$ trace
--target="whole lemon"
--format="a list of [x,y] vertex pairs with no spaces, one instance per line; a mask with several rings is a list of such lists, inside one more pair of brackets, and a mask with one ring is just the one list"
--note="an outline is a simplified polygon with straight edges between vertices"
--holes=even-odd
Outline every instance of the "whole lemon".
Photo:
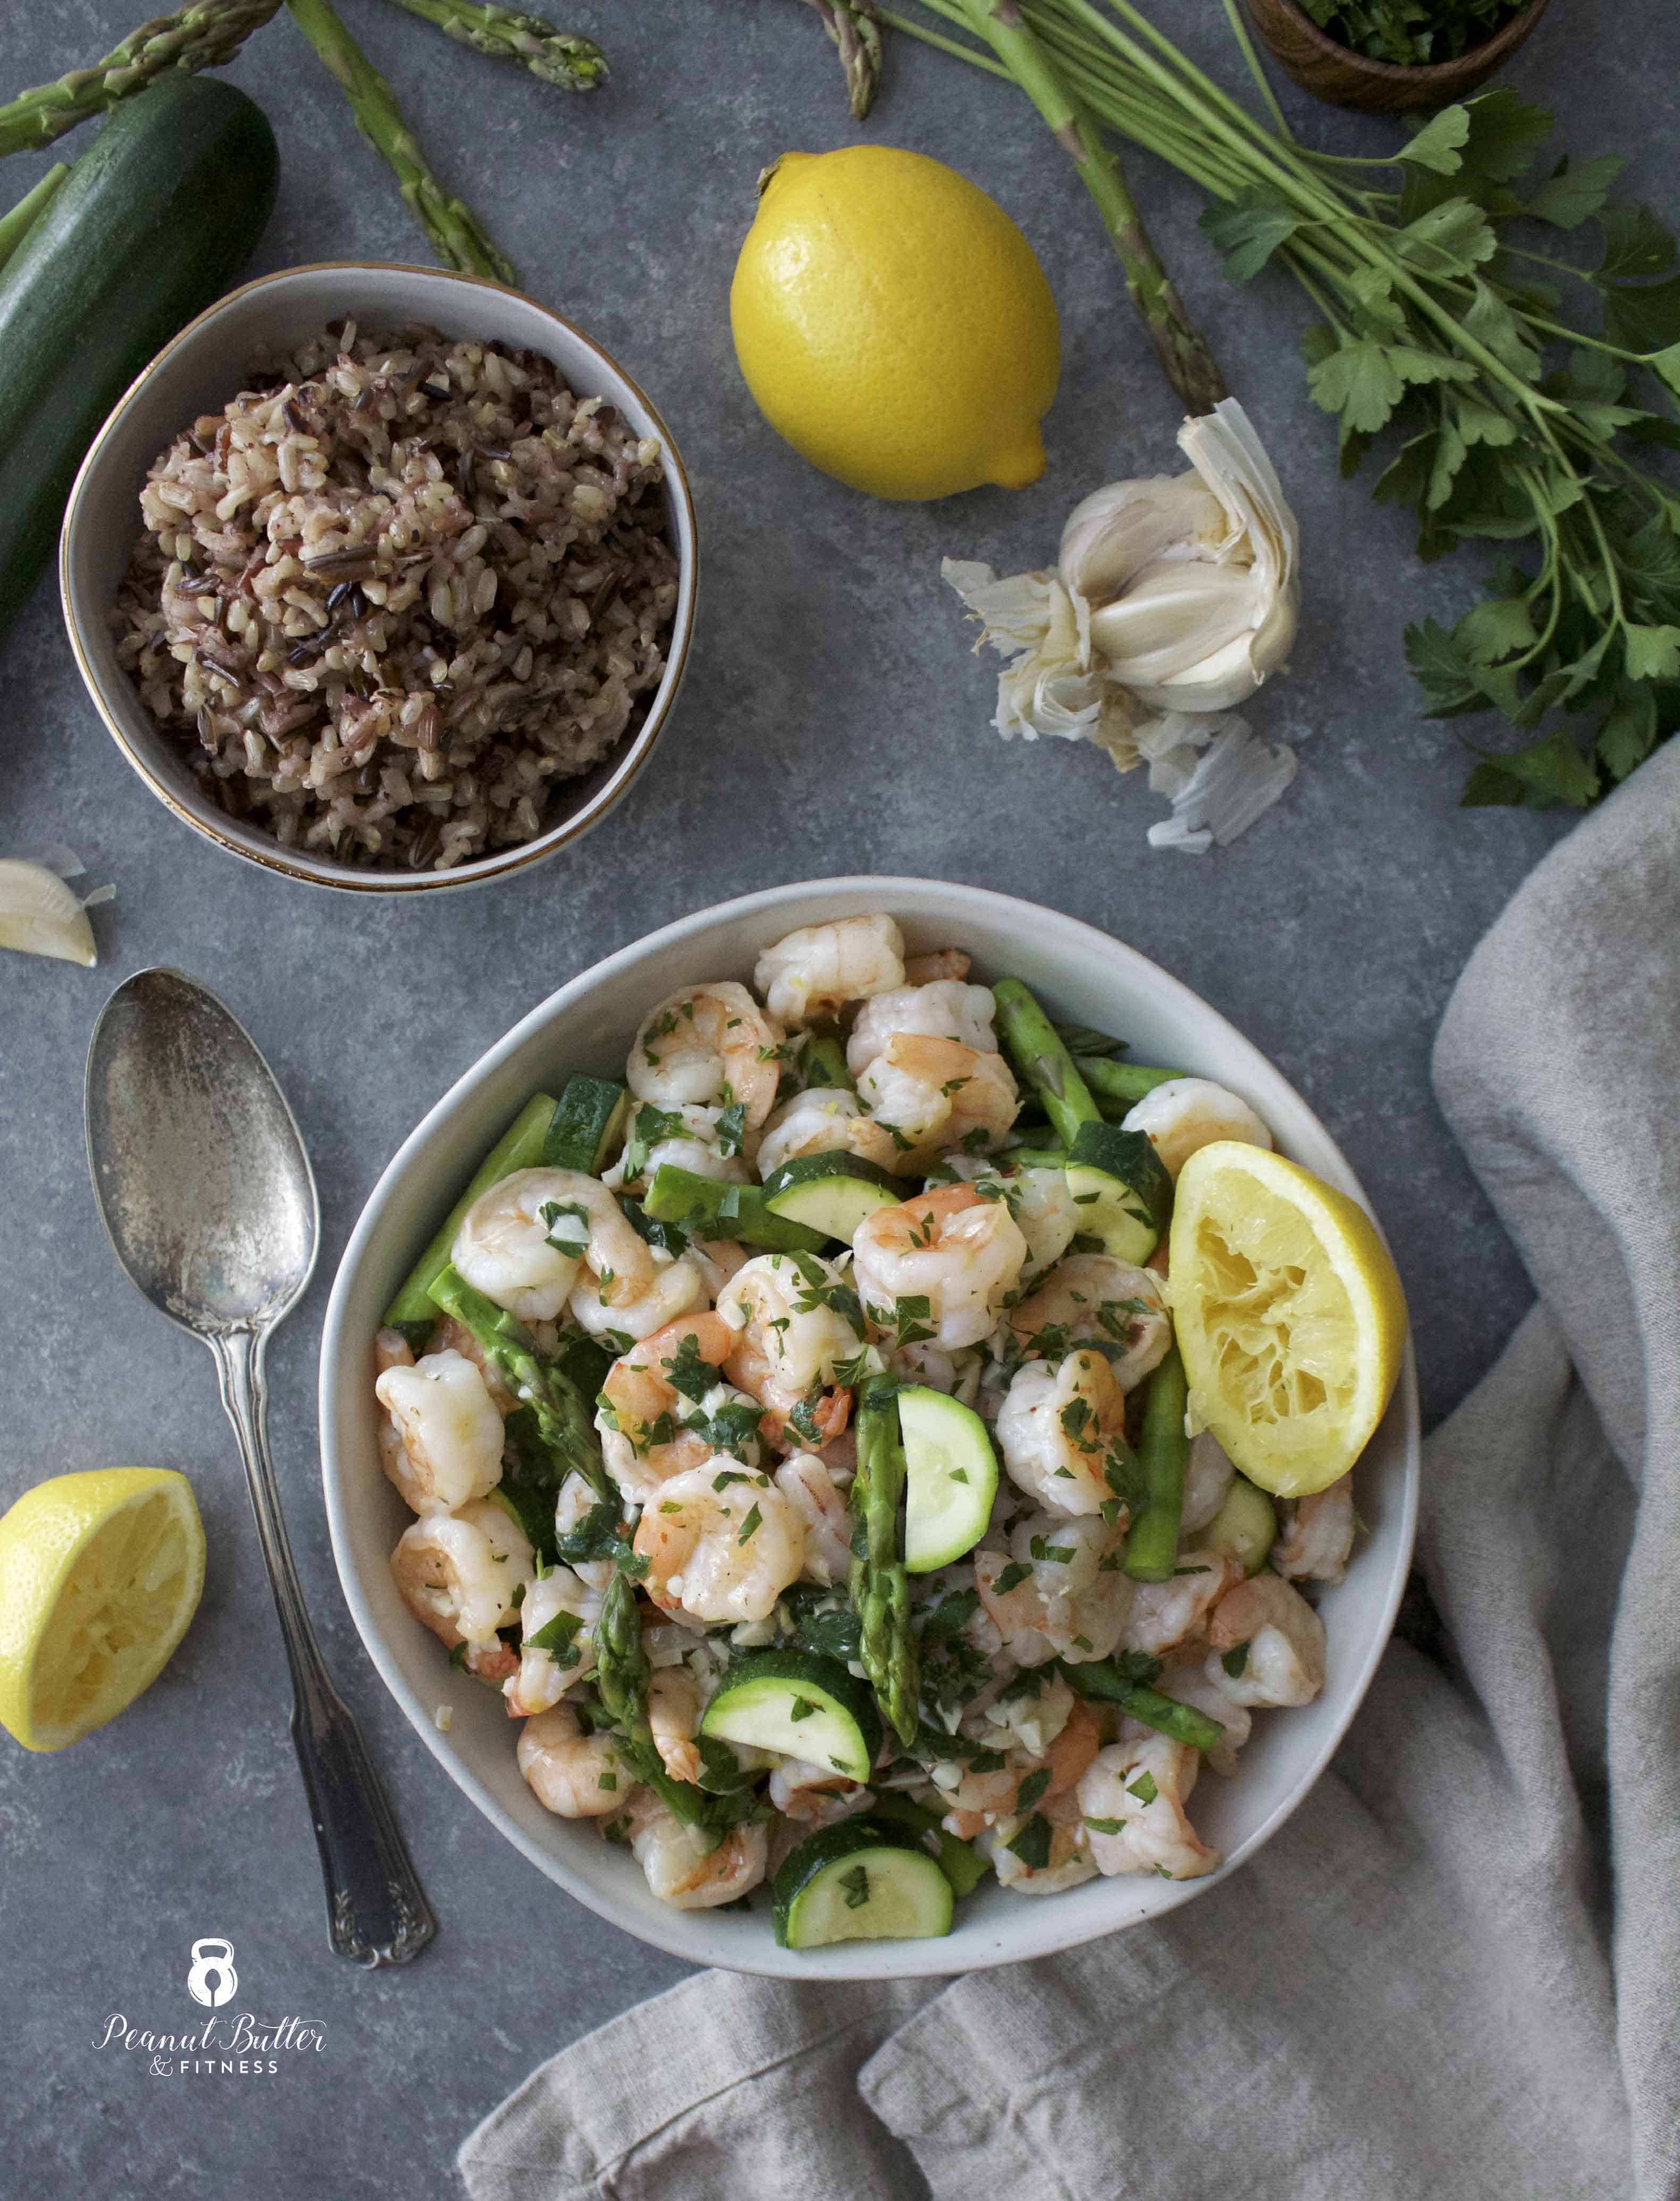
[[768,175],[732,281],[731,321],[739,363],[752,394],[772,426],[815,466],[854,487],[889,500],[931,499],[987,484],[1022,487],[1042,473],[1045,458],[1038,424],[1055,394],[1061,361],[1057,316],[1047,282],[1021,231],[985,192],[940,161],[902,149],[863,144],[818,155],[785,153]]

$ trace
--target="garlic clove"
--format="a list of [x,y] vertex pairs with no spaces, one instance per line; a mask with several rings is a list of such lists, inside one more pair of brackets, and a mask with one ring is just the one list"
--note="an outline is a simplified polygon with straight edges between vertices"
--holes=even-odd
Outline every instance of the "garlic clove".
[[1232,531],[1226,510],[1213,491],[1193,472],[1174,477],[1150,477],[1109,484],[1084,499],[1068,518],[1061,541],[1057,567],[1064,585],[1094,605],[1106,603],[1126,590],[1137,574],[1167,553],[1196,556],[1215,555]]
[[1257,619],[1265,616],[1250,569],[1238,566],[1164,561],[1142,575],[1121,598],[1091,613],[1091,645],[1107,662],[1114,678],[1139,690],[1196,673],[1195,669],[1235,642],[1251,642]]
[[97,960],[91,926],[80,901],[63,879],[41,864],[18,859],[0,859],[0,947],[69,961],[91,968]]

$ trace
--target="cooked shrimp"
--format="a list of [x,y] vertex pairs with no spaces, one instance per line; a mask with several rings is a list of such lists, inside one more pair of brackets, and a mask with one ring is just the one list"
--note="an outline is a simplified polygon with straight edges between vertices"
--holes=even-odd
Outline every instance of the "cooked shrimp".
[[723,1109],[689,1104],[670,1110],[654,1110],[649,1105],[635,1112],[631,1135],[615,1164],[604,1173],[602,1181],[612,1191],[645,1185],[661,1165],[668,1165],[723,1182],[746,1182],[749,1174],[739,1138],[725,1135]]
[[414,1365],[415,1355],[406,1337],[396,1329],[386,1327],[377,1332],[374,1341],[376,1377],[395,1367],[411,1368]]
[[904,981],[910,988],[922,988],[935,982],[966,979],[971,966],[971,958],[964,952],[952,948],[907,958],[904,964]]
[[652,1281],[652,1252],[624,1217],[612,1193],[597,1180],[577,1171],[538,1168],[518,1171],[490,1188],[469,1208],[455,1235],[450,1259],[465,1281],[524,1322],[549,1321],[561,1314],[586,1263],[599,1278],[612,1277],[608,1298],[630,1300]]
[[882,913],[849,918],[794,930],[759,955],[752,983],[766,1002],[770,1015],[792,1030],[835,1019],[846,1004],[880,995],[904,985],[903,939],[895,920]]
[[1125,1530],[1092,1514],[1071,1519],[1039,1511],[1016,1523],[1010,1534],[1009,1552],[979,1550],[974,1558],[975,1580],[982,1606],[1001,1634],[1004,1652],[1020,1666],[1038,1666],[1057,1656],[1073,1663],[1108,1656],[1116,1648],[1124,1630],[1134,1588],[1119,1565]]
[[1344,1476],[1321,1492],[1286,1503],[1282,1509],[1282,1532],[1271,1551],[1272,1564],[1280,1576],[1291,1579],[1318,1579],[1333,1584],[1343,1581],[1353,1544],[1355,1525],[1350,1476]]
[[986,1365],[983,1353],[971,1347],[950,1351],[912,1338],[903,1346],[893,1345],[886,1353],[887,1371],[904,1382],[931,1387],[973,1405]]
[[746,1125],[753,1129],[764,1123],[775,1104],[783,1033],[764,1012],[746,988],[732,981],[682,989],[659,1003],[643,1022],[629,1057],[625,1075],[633,1095],[667,1109],[688,1105],[744,1107]]
[[1191,1077],[1168,1080],[1154,1089],[1130,1109],[1122,1120],[1122,1128],[1146,1134],[1171,1177],[1175,1179],[1191,1154],[1209,1143],[1228,1140],[1271,1149],[1273,1142],[1265,1123],[1238,1095],[1210,1081]]
[[801,1517],[792,1501],[767,1478],[745,1470],[724,1454],[666,1482],[639,1520],[634,1549],[650,1562],[645,1587],[653,1601],[668,1614],[682,1611],[703,1622],[741,1623],[766,1618],[781,1594],[798,1577],[804,1560],[805,1535]]
[[728,1239],[705,1239],[690,1235],[685,1259],[697,1273],[702,1286],[701,1302],[715,1300],[750,1257],[746,1249],[738,1241]]
[[900,1033],[890,1038],[858,1078],[858,1093],[876,1121],[893,1135],[900,1173],[918,1173],[950,1152],[984,1153],[999,1147],[1013,1124],[1021,1102],[1013,1075],[999,1053],[978,1051],[953,1040]]
[[487,1644],[518,1617],[518,1590],[535,1579],[534,1554],[524,1531],[502,1505],[481,1499],[453,1515],[419,1519],[405,1531],[392,1554],[391,1566],[399,1592],[413,1614],[450,1649],[460,1643]]
[[626,1803],[634,1777],[618,1756],[610,1736],[602,1732],[584,1735],[576,1710],[562,1702],[524,1722],[515,1748],[519,1770],[538,1799],[550,1812],[566,1818],[604,1817],[618,1811]]
[[1241,1576],[1241,1567],[1234,1561],[1208,1549],[1188,1548],[1180,1551],[1174,1575],[1165,1582],[1137,1583],[1121,1639],[1125,1647],[1155,1658],[1203,1637],[1214,1605]]
[[1101,1740],[1098,1721],[1088,1705],[1058,1682],[1068,1699],[1058,1729],[1042,1754],[1032,1754],[1017,1747],[1006,1750],[1004,1767],[977,1770],[962,1761],[941,1762],[932,1768],[931,1777],[947,1807],[942,1824],[959,1839],[972,1840],[985,1828],[1022,1811],[1021,1785],[1031,1782],[1026,1809],[1045,1808],[1072,1790],[1096,1754]]
[[701,1304],[706,1294],[698,1265],[686,1254],[672,1259],[655,1250],[649,1281],[631,1296],[622,1296],[617,1277],[602,1277],[586,1268],[572,1292],[567,1306],[574,1320],[589,1334],[610,1341],[615,1338],[644,1339]]
[[515,1393],[494,1362],[488,1358],[480,1341],[465,1324],[448,1315],[441,1317],[432,1328],[427,1347],[428,1353],[454,1352],[475,1364],[483,1377],[491,1399],[504,1417],[512,1412],[519,1403]]
[[759,1884],[764,1875],[768,1855],[766,1828],[761,1823],[743,1823],[732,1829],[713,1847],[711,1835],[677,1820],[647,1788],[637,1788],[629,1803],[630,1846],[655,1898],[679,1909],[700,1909],[732,1902]]
[[[620,1490],[633,1502],[647,1503],[670,1476],[702,1464],[722,1448],[755,1468],[760,1459],[757,1429],[762,1410],[745,1394],[722,1382],[723,1366],[735,1345],[735,1335],[717,1314],[705,1312],[685,1315],[653,1333],[616,1359],[605,1377],[595,1414],[604,1462]],[[735,1441],[720,1445],[712,1425],[725,1407],[724,1426]]]
[[809,1088],[787,1100],[770,1116],[757,1152],[757,1168],[764,1181],[786,1161],[805,1154],[840,1151],[895,1171],[900,1169],[900,1150],[886,1126],[863,1113],[857,1095],[840,1088]]
[[1234,1476],[1234,1466],[1212,1432],[1204,1430],[1191,1440],[1188,1449],[1180,1520],[1180,1535],[1193,1535],[1210,1523],[1221,1510],[1231,1490]]
[[1099,1752],[1077,1787],[1085,1841],[1097,1869],[1106,1875],[1152,1871],[1175,1881],[1210,1874],[1222,1861],[1220,1852],[1200,1841],[1184,1810],[1198,1771],[1198,1752],[1157,1734],[1138,1741],[1111,1745]]
[[989,988],[963,983],[959,978],[945,975],[934,981],[880,992],[860,1010],[847,1043],[847,1066],[857,1078],[883,1053],[894,1036],[911,1035],[956,1042],[975,1053],[996,1053],[997,1042],[993,1029],[994,1001]]
[[[601,1611],[602,1592],[588,1585],[569,1567],[558,1565],[528,1584],[519,1610],[522,1644],[518,1670],[503,1687],[510,1714],[517,1717],[539,1715],[556,1705],[573,1684],[587,1677],[595,1668],[594,1630]],[[567,1638],[553,1651],[534,1647],[531,1640],[547,1629]],[[563,1616],[572,1625],[554,1630]]]
[[794,1441],[816,1450],[844,1430],[850,1409],[850,1393],[835,1381],[838,1365],[856,1361],[865,1346],[852,1318],[857,1298],[840,1264],[807,1254],[770,1253],[748,1260],[719,1295],[716,1313],[735,1335],[725,1367],[729,1378],[766,1409],[762,1431],[772,1443],[780,1443],[790,1427]]
[[804,1831],[831,1824],[869,1807],[875,1800],[869,1789],[836,1774],[831,1767],[785,1758],[772,1769],[767,1787],[770,1803],[787,1818],[799,1822]]
[[[1279,1576],[1261,1574],[1239,1582],[1215,1605],[1209,1629],[1210,1678],[1217,1658],[1223,1687],[1235,1702],[1253,1707],[1299,1705],[1312,1701],[1323,1687],[1326,1674],[1326,1632],[1322,1622],[1297,1591]],[[1235,1673],[1225,1658],[1244,1646],[1246,1655]]]
[[[923,1341],[949,1352],[978,1343],[995,1327],[1006,1295],[1013,1289],[1027,1256],[1027,1242],[1004,1201],[986,1200],[971,1186],[954,1183],[914,1197],[897,1207],[877,1209],[861,1224],[853,1239],[857,1288],[872,1321],[905,1342],[911,1329]],[[899,1300],[925,1300],[928,1312],[901,1319],[895,1311]]]
[[[991,1859],[1000,1886],[1015,1893],[1035,1895],[1057,1893],[1095,1877],[1097,1869],[1083,1846],[1078,1818],[1072,1812],[1052,1818],[1048,1811],[1023,1817],[1011,1817],[977,1835],[977,1845]],[[1041,1818],[1048,1825],[1048,1852],[1043,1864],[1031,1864],[1010,1845],[1020,1840],[1033,1816]]]
[[1093,1344],[1106,1351],[1121,1389],[1130,1391],[1163,1359],[1174,1336],[1159,1278],[1149,1271],[1103,1254],[1081,1253],[1063,1257],[1040,1286],[1010,1314],[1010,1326],[1025,1354],[1057,1361],[1074,1345]]
[[664,1771],[675,1780],[698,1781],[702,1765],[697,1740],[704,1702],[700,1683],[688,1665],[679,1664],[659,1667],[649,1678],[647,1698],[649,1723],[654,1743]]
[[[1215,1748],[1203,1753],[1209,1769],[1221,1777],[1231,1777],[1237,1770],[1238,1753],[1250,1736],[1252,1713],[1228,1693],[1223,1671],[1215,1657],[1208,1658],[1204,1667],[1198,1646],[1183,1658],[1168,1662],[1156,1685],[1162,1693],[1204,1712],[1220,1723],[1226,1731]],[[1122,1723],[1122,1739],[1140,1739],[1145,1730],[1128,1721]]]
[[1041,1361],[1028,1362],[1016,1371],[997,1419],[994,1430],[1005,1469],[1016,1486],[1053,1515],[1070,1516],[1097,1513],[1115,1494],[1105,1474],[1125,1434],[1126,1401],[1106,1358],[1092,1348],[1072,1353],[1057,1368]]
[[[581,1475],[570,1475],[562,1485],[555,1509],[556,1534],[562,1538],[582,1525],[596,1504],[597,1494]],[[572,1570],[588,1588],[604,1593],[615,1570],[612,1559],[571,1562]]]
[[477,1367],[457,1353],[430,1353],[412,1365],[391,1365],[376,1379],[376,1395],[391,1418],[379,1428],[381,1466],[413,1511],[424,1517],[447,1515],[487,1494],[501,1480],[504,1423]]
[[802,1577],[826,1587],[846,1582],[849,1577],[852,1520],[847,1500],[822,1460],[813,1453],[799,1452],[788,1459],[774,1471],[776,1487],[792,1503],[804,1523],[805,1539]]

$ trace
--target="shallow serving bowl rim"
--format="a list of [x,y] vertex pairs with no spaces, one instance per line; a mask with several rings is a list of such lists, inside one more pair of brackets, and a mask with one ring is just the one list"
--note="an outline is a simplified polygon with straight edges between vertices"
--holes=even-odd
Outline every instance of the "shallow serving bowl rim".
[[[1359,1185],[1324,1127],[1280,1074],[1216,1011],[1143,955],[1077,920],[992,891],[935,881],[852,877],[773,887],[678,920],[601,960],[530,1012],[456,1081],[401,1147],[370,1194],[341,1259],[325,1318],[320,1360],[319,1411],[325,1501],[336,1560],[349,1607],[376,1668],[428,1746],[488,1818],[550,1878],[602,1917],[687,1961],[796,1977],[867,1978],[946,1974],[1037,1957],[1162,1913],[1219,1883],[1277,1830],[1312,1787],[1357,1709],[1388,1639],[1409,1566],[1419,1494],[1419,1410],[1410,1347],[1395,1400],[1361,1467],[1361,1510],[1374,1516],[1370,1541],[1323,1607],[1332,1632],[1331,1683],[1315,1705],[1276,1717],[1263,1748],[1260,1728],[1234,1784],[1204,1776],[1215,1813],[1243,1816],[1244,1772],[1278,1791],[1262,1808],[1258,1785],[1220,1874],[1186,1883],[1121,1877],[1035,1900],[988,1888],[960,1911],[957,1931],[944,1940],[850,1944],[801,1954],[775,1946],[767,1915],[675,1911],[653,1901],[631,1860],[586,1830],[548,1818],[518,1778],[512,1740],[489,1693],[469,1682],[466,1725],[443,1652],[396,1602],[387,1558],[407,1511],[380,1476],[372,1441],[371,1340],[382,1308],[471,1171],[525,1100],[565,1066],[602,1070],[606,1050],[577,1059],[587,1036],[559,1035],[567,1023],[603,1028],[616,1012],[629,1031],[672,985],[741,973],[754,950],[819,916],[886,908],[901,919],[913,947],[975,946],[979,931],[1027,949],[1015,960],[1054,997],[1058,969],[1075,1014],[1090,1022],[1098,989],[1129,998],[1139,1041],[1183,1033],[1189,1068],[1226,1076],[1271,1120],[1280,1146],[1356,1195]],[[433,1711],[443,1697],[456,1699],[450,1732],[438,1730]],[[572,1053],[539,1061],[549,1035]]]
[[[144,367],[114,406],[86,454],[70,492],[60,537],[59,583],[66,629],[86,690],[120,753],[154,795],[195,832],[243,860],[308,885],[369,894],[405,894],[480,885],[523,871],[576,841],[617,805],[644,767],[675,703],[692,643],[698,589],[698,549],[693,497],[679,449],[663,417],[640,385],[605,348],[566,317],[512,286],[450,270],[383,261],[332,261],[301,264],[260,275],[223,295],[184,327]],[[220,326],[264,294],[280,296],[319,278],[399,278],[393,292],[412,292],[400,309],[407,318],[428,319],[427,302],[455,293],[482,292],[514,303],[551,327],[600,375],[600,390],[641,415],[663,446],[665,486],[680,581],[664,672],[639,725],[591,772],[602,776],[585,801],[531,841],[494,850],[443,872],[368,871],[308,851],[284,848],[259,826],[237,824],[202,795],[152,720],[103,637],[108,600],[87,569],[101,555],[92,507],[112,467],[131,462],[119,445],[138,407],[150,408],[160,391],[195,369]],[[354,300],[334,302],[354,314]]]

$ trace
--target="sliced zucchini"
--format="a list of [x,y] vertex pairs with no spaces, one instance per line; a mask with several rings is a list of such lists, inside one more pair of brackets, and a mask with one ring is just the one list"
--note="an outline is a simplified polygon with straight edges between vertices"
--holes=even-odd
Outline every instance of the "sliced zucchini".
[[880,1208],[900,1205],[905,1189],[886,1169],[838,1149],[795,1157],[775,1170],[762,1188],[769,1212],[850,1244],[860,1223]]
[[1276,1511],[1272,1498],[1239,1473],[1235,1476],[1222,1509],[1194,1541],[1238,1562],[1247,1575],[1253,1576],[1265,1564],[1278,1533]]
[[485,1159],[384,1312],[383,1325],[401,1329],[418,1350],[437,1320],[438,1310],[430,1296],[430,1286],[450,1264],[455,1234],[468,1209],[483,1192],[515,1171],[536,1165],[544,1159],[546,1140],[558,1105],[550,1095],[538,1095],[530,1100]]
[[1146,1135],[1103,1123],[1089,1123],[1080,1125],[1071,1147],[1065,1171],[1069,1191],[1079,1211],[1078,1235],[1100,1240],[1099,1251],[1131,1265],[1142,1265],[1154,1250],[1171,1217],[1173,1182]]
[[887,1791],[878,1797],[871,1808],[872,1815],[908,1828],[917,1839],[919,1845],[933,1855],[951,1885],[953,1895],[960,1899],[972,1892],[992,1869],[989,1862],[972,1844],[946,1832],[937,1814],[899,1792]]
[[553,1111],[542,1155],[543,1165],[597,1177],[612,1164],[622,1142],[630,1096],[620,1082],[578,1074],[568,1081]]
[[953,1907],[952,1886],[938,1863],[921,1849],[910,1830],[870,1814],[844,1821],[814,1834],[789,1853],[773,1881],[775,1932],[778,1944],[799,1950],[854,1940],[938,1937],[951,1932]]
[[910,1385],[898,1392],[899,1423],[906,1469],[904,1552],[907,1572],[922,1575],[950,1564],[972,1549],[986,1529],[998,1486],[998,1464],[991,1437],[981,1417],[963,1402],[930,1388]]
[[881,1742],[881,1725],[871,1692],[837,1659],[799,1651],[776,1650],[745,1656],[729,1667],[702,1719],[701,1734],[828,1766],[858,1784],[867,1782]]
[[643,1212],[653,1222],[676,1224],[697,1235],[731,1239],[764,1250],[822,1253],[829,1242],[825,1235],[770,1212],[761,1187],[712,1179],[670,1164],[659,1165],[644,1195]]

